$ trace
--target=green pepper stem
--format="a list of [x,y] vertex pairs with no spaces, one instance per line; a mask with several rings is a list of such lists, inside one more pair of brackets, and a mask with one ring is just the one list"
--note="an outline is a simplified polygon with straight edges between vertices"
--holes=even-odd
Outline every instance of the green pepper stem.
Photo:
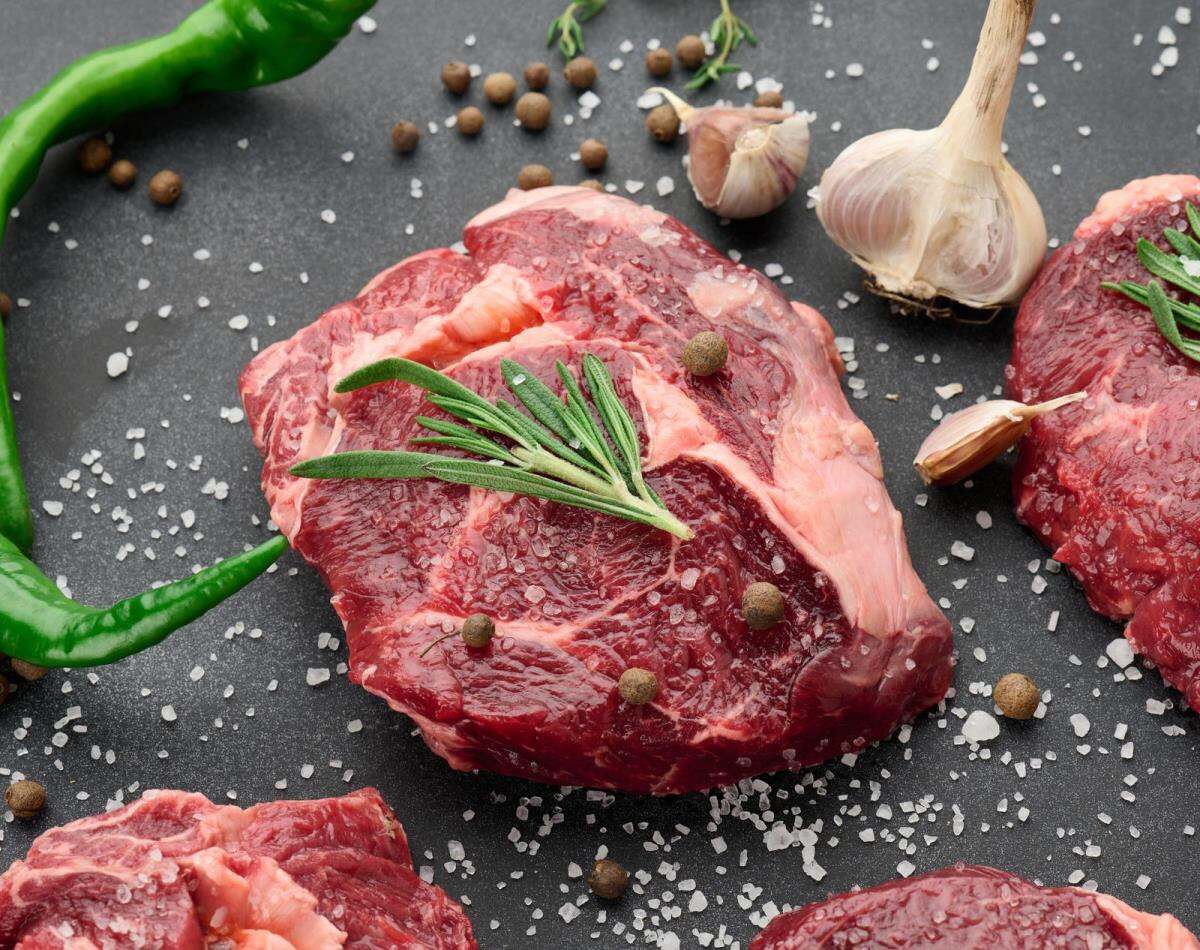
[[111,663],[158,643],[169,634],[196,619],[249,583],[276,561],[288,546],[283,536],[277,536],[251,550],[218,563],[184,579],[136,595],[107,608],[88,607],[70,599],[8,540],[0,536],[0,652],[36,665],[48,667],[83,667]]

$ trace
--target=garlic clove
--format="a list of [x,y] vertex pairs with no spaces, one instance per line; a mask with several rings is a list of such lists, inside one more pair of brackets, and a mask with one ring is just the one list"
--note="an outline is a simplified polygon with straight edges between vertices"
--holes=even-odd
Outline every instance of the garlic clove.
[[740,219],[758,216],[776,208],[792,193],[807,162],[810,143],[809,117],[775,108],[714,106],[696,109],[665,88],[656,88],[676,112],[687,131],[689,143],[688,176],[697,198],[703,206],[723,217]]
[[1001,153],[1001,136],[1018,62],[1036,0],[992,0],[967,84],[940,126],[927,130],[898,129],[872,134],[846,148],[824,173],[818,191],[817,214],[828,235],[871,275],[882,291],[920,302],[942,296],[973,307],[988,308],[1016,302],[1031,282],[1044,258],[1047,235],[1042,211],[1031,189]]
[[941,486],[955,483],[975,473],[1014,445],[1028,430],[1034,419],[1054,410],[1086,398],[1087,392],[1081,391],[1029,406],[1012,400],[991,400],[976,404],[947,416],[924,440],[914,460],[914,465],[925,484]]

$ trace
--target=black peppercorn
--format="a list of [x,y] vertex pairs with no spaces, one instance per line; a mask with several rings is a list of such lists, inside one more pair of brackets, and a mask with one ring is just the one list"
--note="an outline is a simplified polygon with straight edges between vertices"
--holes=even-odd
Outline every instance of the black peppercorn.
[[681,361],[688,372],[695,376],[706,377],[718,373],[725,367],[728,356],[728,344],[723,337],[712,331],[702,331],[691,338],[682,350]]
[[470,616],[464,621],[460,634],[463,641],[467,646],[476,649],[487,647],[495,631],[494,621],[484,613],[477,613]]
[[782,593],[775,585],[768,582],[756,582],[749,585],[744,592],[742,602],[742,614],[750,629],[758,631],[771,628],[783,618],[785,611],[785,602]]
[[595,895],[606,900],[618,900],[623,896],[628,886],[629,874],[615,861],[608,859],[597,860],[587,879],[588,886]]

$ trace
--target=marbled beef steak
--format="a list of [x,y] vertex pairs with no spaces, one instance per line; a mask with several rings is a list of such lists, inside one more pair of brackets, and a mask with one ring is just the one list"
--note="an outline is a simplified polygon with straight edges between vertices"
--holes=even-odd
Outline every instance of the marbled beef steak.
[[1174,916],[1140,913],[1116,898],[1074,887],[1045,888],[993,868],[959,865],[905,880],[895,880],[861,891],[844,893],[779,916],[750,943],[750,950],[815,950],[819,948],[852,948],[862,950],[1054,950],[1200,950],[1200,944]]
[[34,842],[25,860],[14,862],[0,878],[0,947],[27,950],[117,950],[195,950],[237,947],[243,950],[468,950],[477,946],[462,908],[436,887],[424,882],[414,870],[403,828],[373,788],[334,799],[272,802],[247,808],[214,805],[202,795],[178,791],[152,791],[128,806],[47,831]]
[[[274,520],[327,581],[348,633],[352,678],[416,721],[429,745],[458,769],[482,768],[552,782],[664,793],[702,789],[765,771],[800,767],[865,747],[943,697],[951,677],[951,630],[911,568],[899,517],[885,491],[875,439],[842,397],[831,329],[815,310],[787,302],[767,278],[728,259],[675,220],[631,201],[578,188],[548,188],[510,196],[469,223],[463,254],[443,249],[419,254],[378,275],[359,296],[256,357],[242,375],[241,390],[256,442],[265,454],[263,482]],[[383,357],[402,356],[432,365],[489,398],[504,392],[498,362],[512,357],[549,382],[557,359],[576,369],[587,351],[605,360],[638,426],[649,483],[697,536],[686,543],[655,529],[554,504],[430,481],[305,481],[287,474],[292,463],[334,451],[404,448],[418,430],[413,416],[437,413],[414,387],[396,382],[333,397],[332,386],[348,372]],[[741,593],[755,580],[770,580],[788,597],[786,618],[769,631],[751,632],[740,615]],[[684,343],[701,330],[718,330],[730,344],[729,366],[715,378],[690,378],[679,362]],[[620,701],[615,682],[630,665],[652,670],[662,686],[653,704],[635,707]],[[471,650],[455,637],[422,652],[476,611],[494,617],[499,631],[487,649]]]
[[1166,175],[1135,181],[1102,197],[1093,213],[1078,226],[1073,240],[1056,252],[1025,297],[1016,324],[1012,361],[1006,372],[1011,398],[1032,402],[1083,389],[1089,398],[1038,419],[1022,442],[1013,484],[1017,513],[1081,582],[1093,608],[1111,618],[1129,621],[1124,632],[1136,650],[1154,661],[1167,681],[1183,692],[1192,708],[1200,710],[1200,367],[1164,340],[1147,309],[1100,286],[1104,280],[1146,282],[1150,276],[1136,257],[1136,241],[1144,236],[1165,249],[1163,227],[1187,228],[1183,203],[1200,201],[1200,179],[1184,175]]

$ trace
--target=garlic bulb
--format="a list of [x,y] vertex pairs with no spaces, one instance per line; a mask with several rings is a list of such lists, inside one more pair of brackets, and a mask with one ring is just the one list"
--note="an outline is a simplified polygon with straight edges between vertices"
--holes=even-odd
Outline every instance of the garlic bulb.
[[1082,391],[1033,405],[1007,400],[994,400],[982,402],[947,416],[923,442],[913,463],[925,484],[950,485],[976,472],[1016,443],[1028,430],[1034,419],[1051,411],[1086,398],[1087,393]]
[[689,143],[688,175],[697,199],[708,209],[724,217],[738,219],[755,217],[774,209],[791,194],[807,162],[810,140],[808,116],[775,108],[714,106],[696,109],[665,88],[655,88],[669,103],[686,127]]
[[825,172],[819,186],[817,214],[829,237],[875,278],[876,285],[884,292],[920,302],[942,296],[979,309],[1017,302],[1043,261],[1048,239],[1041,209],[1029,187],[1001,154],[1001,135],[1020,54],[1037,0],[991,0],[967,84],[939,127],[927,130],[896,129],[867,136],[845,149]]

